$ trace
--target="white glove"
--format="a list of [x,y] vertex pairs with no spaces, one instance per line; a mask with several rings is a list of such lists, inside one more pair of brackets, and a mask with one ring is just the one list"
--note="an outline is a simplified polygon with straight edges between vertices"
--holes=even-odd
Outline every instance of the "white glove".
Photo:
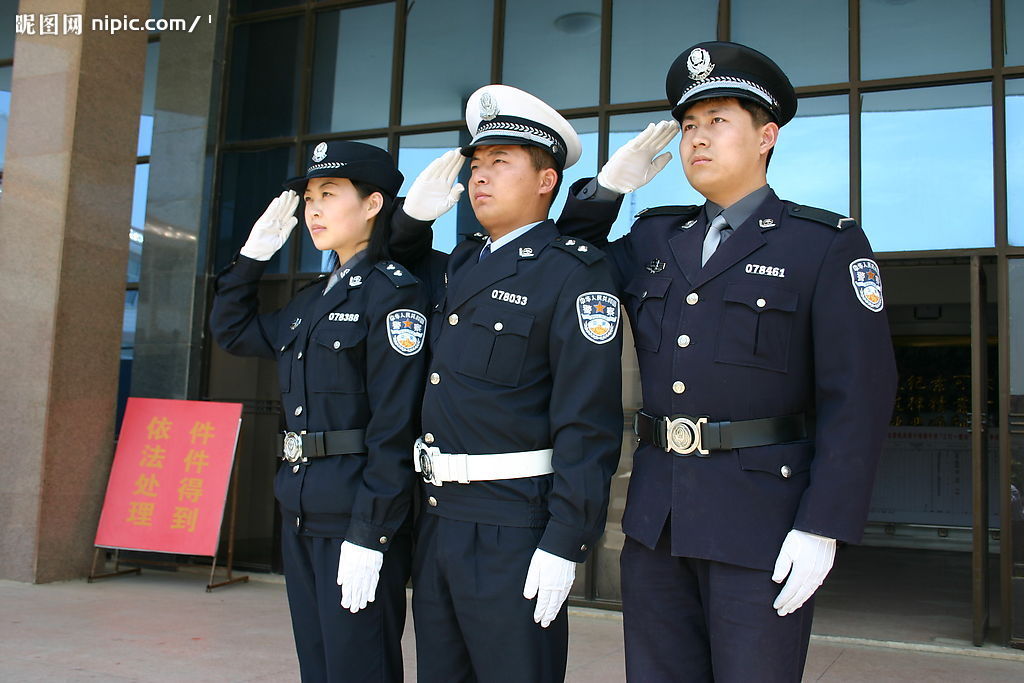
[[345,541],[340,548],[337,582],[342,588],[341,606],[354,614],[365,607],[368,603],[374,601],[379,578],[379,574],[383,561],[383,552],[370,549]]
[[605,164],[597,177],[598,183],[605,188],[622,194],[634,191],[646,184],[666,166],[673,156],[669,152],[655,158],[656,154],[666,146],[675,136],[679,130],[679,124],[673,120],[649,124],[645,130],[617,150]]
[[836,545],[835,539],[825,537],[793,529],[786,536],[776,562],[772,579],[775,583],[780,583],[789,575],[785,585],[772,605],[780,616],[785,616],[799,609],[814,593],[824,580],[833,565]]
[[423,221],[433,221],[442,215],[457,203],[465,187],[460,182],[453,185],[466,158],[461,154],[460,150],[456,149],[447,152],[429,164],[417,177],[410,188],[403,205],[403,210],[412,218]]
[[538,548],[531,559],[523,591],[524,598],[529,599],[537,598],[533,620],[546,629],[558,614],[562,605],[568,596],[575,577],[576,563],[549,553]]
[[273,200],[262,215],[255,223],[246,242],[240,250],[241,255],[260,261],[268,261],[284,244],[297,223],[297,219],[294,214],[300,197],[292,190],[287,190]]

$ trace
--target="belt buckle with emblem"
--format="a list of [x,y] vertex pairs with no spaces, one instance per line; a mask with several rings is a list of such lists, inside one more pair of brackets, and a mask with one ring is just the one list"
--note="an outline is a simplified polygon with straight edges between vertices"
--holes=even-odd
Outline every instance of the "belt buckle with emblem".
[[301,435],[295,432],[286,432],[284,436],[283,445],[283,459],[290,463],[296,463],[300,461],[304,461],[302,454],[302,440]]
[[426,445],[421,439],[417,439],[415,446],[415,451],[414,464],[416,472],[421,473],[424,482],[437,486],[442,486],[441,482],[435,480],[433,469],[431,465],[431,458],[440,454],[440,448]]
[[707,416],[694,419],[687,416],[681,416],[666,422],[666,452],[674,452],[680,455],[690,455],[695,451],[700,455],[708,455],[709,451],[702,448],[701,437],[701,425],[708,422]]

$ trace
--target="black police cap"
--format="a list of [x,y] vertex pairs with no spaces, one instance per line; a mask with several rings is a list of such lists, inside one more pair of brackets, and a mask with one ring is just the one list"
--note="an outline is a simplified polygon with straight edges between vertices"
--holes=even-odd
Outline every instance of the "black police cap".
[[372,145],[349,141],[320,142],[314,149],[308,163],[306,174],[286,181],[284,186],[301,194],[304,190],[309,179],[326,177],[346,178],[371,184],[392,197],[396,197],[404,179],[402,173],[397,169],[391,156],[385,151]]
[[754,102],[765,107],[778,125],[783,126],[796,114],[797,100],[794,89],[787,76],[773,60],[754,49],[737,43],[713,41],[698,44],[681,53],[670,67],[666,80],[666,91],[673,117],[680,121],[689,107],[697,101],[719,97],[733,97]]

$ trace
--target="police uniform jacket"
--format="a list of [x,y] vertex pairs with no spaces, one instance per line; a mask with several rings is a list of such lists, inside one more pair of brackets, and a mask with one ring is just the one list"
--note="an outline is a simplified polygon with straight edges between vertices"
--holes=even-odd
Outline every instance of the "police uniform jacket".
[[553,474],[526,478],[426,486],[427,512],[453,519],[543,529],[538,547],[566,559],[582,561],[604,528],[610,479],[618,460],[622,430],[620,357],[621,331],[598,341],[584,333],[578,306],[592,300],[611,307],[610,314],[621,320],[616,297],[594,299],[592,293],[611,293],[614,286],[608,261],[600,251],[580,240],[560,237],[553,221],[542,222],[478,263],[483,233],[459,243],[449,258],[446,279],[430,321],[431,358],[422,413],[424,438],[443,453],[496,454],[553,448]]
[[313,459],[295,470],[288,462],[279,469],[274,486],[286,523],[292,522],[302,534],[343,538],[370,549],[386,550],[394,534],[407,518],[414,478],[410,451],[416,435],[426,359],[421,343],[408,349],[394,343],[389,316],[412,328],[416,322],[425,323],[426,294],[421,282],[395,262],[360,260],[343,279],[324,294],[325,276],[298,292],[286,307],[271,313],[258,313],[257,288],[266,263],[240,256],[216,278],[210,326],[217,343],[230,352],[277,360],[283,411],[289,432],[365,429],[366,453]]
[[[896,373],[885,310],[859,297],[855,270],[873,256],[865,234],[854,221],[826,211],[784,202],[772,192],[701,267],[700,260],[708,219],[702,207],[663,207],[640,213],[629,234],[608,246],[631,322],[640,369],[644,411],[657,416],[706,416],[712,422],[807,414],[813,434],[798,442],[711,452],[709,457],[682,457],[642,442],[635,455],[623,525],[626,534],[653,549],[670,514],[672,554],[771,570],[786,534],[792,528],[848,542],[861,540],[877,462],[893,406]],[[582,202],[571,194],[567,211]]]

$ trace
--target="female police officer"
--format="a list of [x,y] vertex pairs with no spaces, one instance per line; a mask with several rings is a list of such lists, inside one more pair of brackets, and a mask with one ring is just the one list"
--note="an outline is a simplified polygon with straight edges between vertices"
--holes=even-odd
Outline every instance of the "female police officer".
[[[384,257],[390,229],[391,208],[403,178],[386,151],[364,144],[337,140],[315,147],[305,176],[287,182],[288,190],[274,200],[257,222],[235,261],[217,277],[210,326],[216,341],[231,353],[277,359],[286,429],[275,492],[283,515],[282,546],[294,634],[303,680],[402,680],[401,636],[405,617],[405,584],[409,575],[411,551],[408,517],[413,477],[411,458],[425,371],[425,289],[404,267]],[[338,263],[333,273],[298,291],[289,304],[275,312],[258,314],[257,285],[268,260],[284,244],[296,222],[297,191],[303,195],[306,225],[317,249],[334,251]],[[411,220],[398,211],[394,220]]]

